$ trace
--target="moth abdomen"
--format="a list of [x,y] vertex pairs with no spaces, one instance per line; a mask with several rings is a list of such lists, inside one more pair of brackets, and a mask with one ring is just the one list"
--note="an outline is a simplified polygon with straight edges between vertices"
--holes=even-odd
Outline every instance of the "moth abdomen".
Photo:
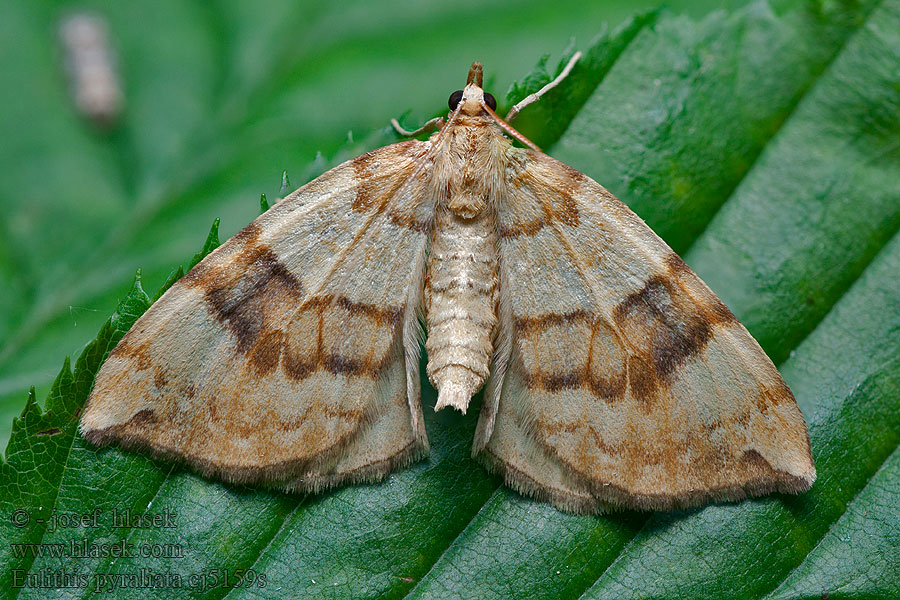
[[436,409],[449,405],[465,412],[471,396],[479,390],[487,378],[493,347],[492,340],[497,321],[497,305],[499,294],[499,283],[494,216],[488,211],[473,219],[460,218],[449,211],[438,211],[425,289],[426,320],[428,327],[426,350],[428,357],[427,374],[439,393]]

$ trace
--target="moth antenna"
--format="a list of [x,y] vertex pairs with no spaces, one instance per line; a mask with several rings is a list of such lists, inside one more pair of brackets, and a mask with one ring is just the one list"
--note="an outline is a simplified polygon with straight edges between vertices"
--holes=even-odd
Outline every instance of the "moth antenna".
[[483,107],[503,130],[516,139],[525,145],[541,153],[542,151],[537,145],[515,129],[507,122],[494,112],[490,107],[483,103]]
[[572,57],[558,76],[552,81],[543,87],[537,92],[531,94],[512,107],[506,116],[506,121],[510,122],[515,119],[521,110],[530,105],[536,102],[546,93],[555,87],[565,79],[570,73],[575,64],[583,54],[578,50]]
[[398,134],[404,137],[413,137],[436,130],[442,129],[444,125],[444,121],[443,117],[436,117],[426,122],[422,127],[412,131],[407,130],[402,127],[396,119],[391,118],[391,124]]

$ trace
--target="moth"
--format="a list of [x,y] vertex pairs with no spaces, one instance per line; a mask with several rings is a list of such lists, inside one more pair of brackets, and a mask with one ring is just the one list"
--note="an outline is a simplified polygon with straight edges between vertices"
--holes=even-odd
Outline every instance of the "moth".
[[107,21],[98,15],[84,12],[76,12],[65,17],[59,24],[59,37],[74,103],[79,113],[101,129],[109,129],[115,125],[123,110],[124,98],[119,78],[116,57],[110,42]]
[[115,443],[184,462],[207,477],[297,491],[316,491],[350,482],[370,482],[425,456],[429,448],[420,400],[419,356],[426,326],[427,375],[438,392],[436,410],[449,406],[465,412],[474,393],[484,390],[472,454],[513,488],[569,512],[594,513],[613,507],[664,510],[778,492],[797,493],[809,489],[815,478],[807,428],[791,392],[768,357],[726,306],[639,217],[592,179],[535,149],[515,147],[505,133],[531,144],[495,113],[496,101],[482,89],[482,66],[474,63],[464,89],[450,96],[448,117],[429,123],[438,129],[427,141],[407,140],[366,153],[331,170],[285,197],[192,269],[157,301],[119,342],[100,370],[80,424],[84,438],[96,445]]

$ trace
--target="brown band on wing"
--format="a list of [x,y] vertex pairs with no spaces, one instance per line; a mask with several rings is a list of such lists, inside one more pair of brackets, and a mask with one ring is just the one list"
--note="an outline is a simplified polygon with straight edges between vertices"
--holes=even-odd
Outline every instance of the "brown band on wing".
[[515,324],[517,337],[522,344],[525,340],[535,348],[540,348],[542,335],[554,335],[551,329],[561,327],[569,328],[576,324],[586,325],[591,329],[585,355],[572,356],[572,362],[579,366],[569,369],[544,372],[540,362],[536,362],[524,370],[523,379],[528,389],[542,389],[553,392],[568,389],[587,388],[595,398],[610,402],[624,398],[627,385],[627,372],[625,366],[625,353],[611,328],[602,317],[596,317],[583,310],[578,310],[568,313],[548,313],[538,316],[517,318]]
[[[335,295],[308,298],[301,302],[304,291],[302,283],[292,275],[268,246],[259,242],[256,230],[251,227],[244,236],[245,248],[230,261],[204,269],[184,283],[201,289],[212,314],[235,338],[238,351],[248,357],[248,363],[256,375],[266,375],[283,363],[287,375],[296,380],[303,379],[322,369],[336,375],[375,377],[383,365],[384,357],[374,360],[363,360],[324,350],[321,335],[322,320],[326,311],[338,308],[346,312],[349,318],[360,317],[372,320],[378,326],[395,330],[401,323],[402,307],[382,307]],[[312,310],[319,327],[318,347],[306,352],[294,352],[284,331],[285,323],[278,321],[268,322],[268,315],[298,314]],[[134,350],[140,368],[141,353]]]
[[566,177],[572,182],[571,186],[574,190],[580,184],[590,179],[585,174],[567,164],[557,160],[554,164],[555,169],[558,173],[559,169],[566,173]]
[[156,388],[161,390],[167,386],[169,381],[167,376],[162,369],[155,369],[154,374],[154,384]]
[[630,356],[628,362],[628,379],[630,383],[632,394],[646,412],[650,412],[655,406],[656,395],[660,384],[660,378],[654,366],[645,358],[641,356]]
[[730,430],[736,425],[745,428],[750,425],[753,414],[752,409],[746,408],[731,418],[720,418],[707,423],[705,422],[700,424],[700,429],[708,436],[722,429]]
[[[207,476],[219,477],[236,483],[267,482],[296,476],[305,471],[320,457],[314,453],[293,459],[267,462],[264,455],[257,456],[255,465],[253,460],[247,460],[245,464],[224,465],[222,460],[181,447],[171,437],[170,424],[160,419],[148,408],[136,413],[125,422],[101,429],[93,429],[85,432],[85,440],[100,447],[114,440],[126,448],[149,450],[155,457],[189,464]],[[340,409],[317,403],[308,407],[301,416],[287,421],[269,410],[262,418],[266,425],[287,433],[315,424],[315,420],[357,422],[363,417],[361,411]],[[226,434],[233,440],[254,438],[260,435],[260,423],[216,417],[215,404],[210,401],[207,405],[212,421],[225,426]],[[326,436],[324,429],[319,433],[313,429],[306,437],[312,440]],[[148,429],[155,429],[158,435],[148,435]],[[341,450],[338,445],[333,451]]]
[[673,278],[659,275],[650,278],[641,289],[629,295],[617,305],[613,312],[613,317],[629,346],[629,378],[634,396],[648,404],[655,398],[657,388],[665,386],[673,373],[686,361],[703,350],[713,334],[714,327],[719,321],[715,312],[704,310]]
[[[424,220],[417,220],[414,214],[388,209],[389,201],[396,196],[401,188],[410,181],[419,164],[410,154],[411,149],[419,146],[421,142],[410,140],[361,155],[352,160],[356,183],[356,192],[351,205],[354,212],[367,213],[373,210],[387,214],[394,225],[422,233],[430,230],[431,222]],[[403,166],[390,165],[388,169],[381,163],[395,161]],[[384,186],[389,180],[393,184],[389,187]]]
[[515,194],[518,189],[527,188],[531,190],[552,191],[552,195],[538,197],[543,213],[542,217],[516,222],[501,222],[498,227],[500,239],[513,239],[520,236],[534,236],[545,226],[555,221],[576,228],[580,223],[580,215],[575,196],[580,191],[586,176],[572,168],[560,169],[543,169],[537,170],[524,168],[520,170],[510,179],[511,193]]
[[257,342],[246,355],[255,373],[259,375],[264,375],[270,373],[278,366],[285,339],[283,331],[274,329],[268,330],[261,334]]
[[136,345],[132,341],[132,337],[126,334],[111,352],[109,358],[118,357],[132,359],[137,370],[146,370],[153,367],[153,362],[150,356],[149,350],[150,342],[146,341]]
[[150,349],[151,341],[147,340],[139,344],[132,343],[130,335],[126,334],[113,350],[110,354],[110,358],[115,358],[128,359],[136,371],[152,370],[153,374],[153,383],[157,390],[163,390],[168,384],[168,377],[165,372],[164,368],[152,359]]
[[[666,440],[666,445],[654,447],[646,440],[634,439],[618,444],[612,444],[606,441],[602,437],[590,423],[586,422],[569,423],[563,422],[552,423],[545,420],[538,420],[534,423],[544,439],[564,433],[580,438],[589,436],[592,442],[591,449],[597,448],[607,456],[624,457],[623,465],[639,471],[644,466],[651,466],[674,462],[690,448],[700,448],[700,440]],[[585,467],[594,461],[591,454],[577,453],[568,460],[578,472],[591,471]]]
[[546,224],[542,219],[535,219],[533,220],[512,224],[498,223],[498,234],[501,239],[514,239],[520,236],[532,236],[537,234]]
[[[641,289],[627,296],[613,310],[614,324],[628,346],[626,356],[615,353],[618,338],[613,332],[597,338],[598,331],[607,324],[584,310],[515,318],[516,335],[521,339],[540,335],[550,328],[582,322],[591,324],[590,358],[587,367],[549,373],[525,373],[525,381],[529,388],[539,388],[551,391],[585,387],[590,389],[594,396],[608,401],[623,398],[625,381],[644,410],[652,410],[660,387],[666,387],[678,368],[693,356],[702,352],[718,325],[735,323],[736,319],[722,302],[703,285],[678,256],[673,253],[666,261],[670,274],[650,277]],[[610,338],[594,351],[595,339],[602,341]],[[620,363],[627,370],[627,374],[620,369]],[[594,359],[603,363],[593,366]]]
[[774,387],[761,382],[758,383],[759,394],[756,395],[755,400],[756,405],[761,414],[766,415],[771,410],[786,402],[796,402],[790,388],[780,379],[774,382]]
[[279,314],[275,307],[299,303],[304,293],[302,284],[280,261],[276,253],[267,245],[258,241],[258,226],[251,224],[239,235],[243,243],[242,251],[235,254],[227,260],[207,266],[207,261],[200,262],[182,281],[185,285],[201,289],[213,316],[234,335],[238,350],[243,353],[249,352],[263,333],[272,328],[265,323],[266,314]]
[[664,259],[668,272],[674,280],[678,281],[681,286],[690,290],[700,296],[695,299],[713,323],[737,323],[738,320],[722,301],[704,284],[677,253],[669,252]]
[[[714,490],[723,486],[723,481],[731,479],[741,488],[752,482],[765,481],[772,486],[772,476],[787,476],[788,474],[777,470],[755,449],[735,449],[736,454],[725,462],[731,474],[723,472],[721,447],[709,441],[706,433],[701,429],[696,432],[688,432],[680,439],[657,440],[657,444],[651,444],[645,439],[631,439],[617,444],[608,442],[587,422],[550,422],[544,419],[537,419],[534,424],[544,440],[562,435],[578,445],[574,440],[590,439],[592,449],[596,448],[605,455],[618,458],[616,474],[619,488],[631,494],[638,492],[629,480],[633,477],[641,479],[644,467],[663,465],[668,473],[672,473],[672,481],[666,486],[674,488],[695,486],[698,491]],[[603,473],[608,470],[597,462],[597,457],[591,452],[577,452],[562,459],[579,473]],[[691,462],[681,462],[690,452]],[[560,440],[553,443],[553,447],[564,442]]]
[[[738,500],[750,496],[760,496],[774,491],[795,493],[810,489],[811,481],[776,468],[756,450],[749,448],[736,457],[728,475],[717,479],[702,476],[718,473],[719,465],[714,461],[715,453],[710,453],[700,468],[701,479],[707,482],[693,487],[679,486],[681,490],[638,491],[617,472],[615,478],[594,480],[588,479],[592,495],[606,507],[617,506],[648,510],[668,511],[677,508],[682,509],[701,504],[711,500]],[[658,452],[642,453],[636,456],[626,457],[627,448],[604,443],[597,432],[591,427],[587,435],[606,454],[625,464],[630,463],[640,468],[646,465],[665,463],[665,454]],[[542,423],[536,425],[556,434],[563,432],[571,433],[573,426]],[[596,512],[596,506],[586,505],[582,511],[586,513]],[[539,488],[528,492],[533,495],[540,492]],[[564,509],[567,505],[563,502],[557,502]]]
[[255,245],[261,235],[262,229],[260,225],[255,221],[253,221],[246,226],[232,237],[229,241],[240,243],[246,245]]
[[595,446],[608,455],[613,456],[618,456],[624,453],[627,449],[625,445],[616,445],[610,444],[603,440],[594,427],[587,423],[565,423],[561,422],[551,423],[541,419],[536,419],[535,426],[545,439],[550,436],[558,435],[562,432],[570,434],[576,434],[582,429],[587,429],[590,434]]
[[[185,285],[203,287],[211,280],[210,275],[210,271],[219,270],[210,259],[206,259],[194,266],[179,282]],[[232,237],[229,241],[244,246],[255,246],[261,234],[261,226],[254,220]],[[214,250],[214,254],[218,253]]]
[[667,278],[656,276],[649,279],[641,289],[629,295],[617,305],[612,314],[620,328],[627,331],[629,340],[637,347],[645,349],[645,356],[660,376],[666,376],[688,357],[701,351],[712,334],[711,324],[702,314],[698,314],[692,302],[677,290]]
[[329,305],[333,303],[348,311],[351,315],[360,314],[364,315],[372,319],[381,326],[385,324],[395,326],[399,325],[402,317],[402,307],[380,307],[374,304],[352,301],[347,298],[342,296],[335,298],[332,295],[315,299],[322,302],[323,306]]
[[535,332],[542,332],[552,326],[557,326],[563,324],[567,324],[579,321],[589,322],[593,321],[593,317],[589,312],[580,309],[566,313],[545,313],[541,315],[522,317],[515,317],[515,327],[517,335],[526,335]]
[[[288,377],[295,380],[303,380],[321,369],[335,375],[376,377],[391,361],[390,345],[392,340],[401,326],[403,307],[379,307],[368,303],[356,302],[342,296],[327,295],[306,300],[298,310],[295,321],[306,327],[316,328],[315,344],[302,347],[291,344],[290,336],[285,337],[278,350],[282,357],[282,364]],[[353,318],[364,318],[375,326],[383,339],[366,340],[371,346],[369,355],[348,356],[328,348],[324,330],[328,318],[335,322],[341,322],[349,332],[360,334],[362,323],[353,324]],[[331,314],[336,310],[343,310],[343,316],[338,319]]]
[[143,409],[134,414],[131,418],[128,423],[140,427],[157,423],[157,418],[151,409]]
[[301,415],[290,420],[279,418],[270,410],[266,420],[273,426],[283,432],[291,432],[311,423],[310,416],[312,412],[317,418],[324,417],[328,419],[338,419],[350,422],[360,420],[364,414],[362,410],[343,409],[316,402],[308,406]]
[[537,374],[525,373],[523,377],[528,389],[541,389],[552,392],[556,392],[567,389],[587,388],[597,398],[609,401],[623,398],[627,383],[627,376],[624,370],[609,377],[596,376],[582,369],[562,373],[558,372],[546,374]]
[[266,328],[266,313],[271,312],[273,307],[284,302],[296,302],[303,296],[301,283],[278,261],[277,257],[270,249],[257,247],[243,270],[243,277],[230,279],[222,285],[213,285],[205,289],[205,297],[216,318],[229,329],[236,339],[238,350],[245,353],[249,350]]

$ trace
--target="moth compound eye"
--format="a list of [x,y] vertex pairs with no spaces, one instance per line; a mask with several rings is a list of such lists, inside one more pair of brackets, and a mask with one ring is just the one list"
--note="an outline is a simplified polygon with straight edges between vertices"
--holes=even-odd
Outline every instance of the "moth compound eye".
[[486,105],[492,110],[496,110],[497,106],[497,102],[493,95],[489,93],[484,93],[484,100]]
[[457,90],[450,95],[448,102],[449,107],[451,110],[455,110],[462,98],[463,94],[463,90]]

